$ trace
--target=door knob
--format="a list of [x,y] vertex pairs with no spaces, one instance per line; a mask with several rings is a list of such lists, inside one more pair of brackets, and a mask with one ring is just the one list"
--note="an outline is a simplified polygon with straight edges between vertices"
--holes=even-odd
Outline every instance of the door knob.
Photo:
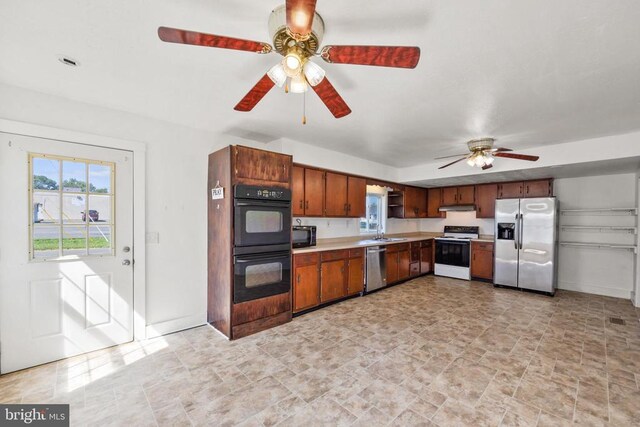
[[131,261],[127,259],[126,259],[122,261],[122,265],[127,266],[131,265]]

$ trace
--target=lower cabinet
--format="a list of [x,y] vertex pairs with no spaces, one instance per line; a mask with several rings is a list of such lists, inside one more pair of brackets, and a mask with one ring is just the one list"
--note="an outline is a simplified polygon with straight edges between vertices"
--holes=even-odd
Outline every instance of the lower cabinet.
[[482,279],[492,281],[493,279],[494,257],[494,244],[489,242],[471,242],[471,274],[472,278]]
[[386,271],[387,285],[395,283],[399,281],[405,280],[410,277],[410,260],[411,260],[409,243],[405,244],[387,245],[386,248]]
[[294,255],[293,295],[293,311],[296,312],[317,306],[320,302],[319,285],[319,253],[310,253],[308,254]]
[[359,248],[349,250],[349,258],[347,262],[348,273],[347,288],[347,295],[352,295],[360,293],[364,290],[365,275],[364,268],[365,263],[364,260],[364,249]]
[[431,238],[430,240],[420,241],[420,273],[424,274],[432,272],[434,269],[434,250],[433,246],[435,241]]
[[385,254],[386,264],[386,281],[387,285],[397,282],[399,279],[399,273],[398,266],[399,266],[397,249],[392,247],[393,245],[387,245],[387,250]]

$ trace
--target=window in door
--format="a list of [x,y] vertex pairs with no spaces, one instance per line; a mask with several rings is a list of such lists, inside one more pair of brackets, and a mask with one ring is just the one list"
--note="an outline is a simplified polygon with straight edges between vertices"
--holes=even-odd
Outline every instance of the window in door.
[[114,216],[114,163],[53,156],[41,154],[29,154],[30,182],[29,186],[30,198],[30,260],[46,260],[69,256],[102,256],[114,254],[114,244],[113,239],[115,223]]
[[360,231],[362,234],[371,233],[384,233],[385,229],[385,215],[386,211],[384,208],[384,195],[379,193],[367,192],[366,199],[366,215],[364,218],[360,218]]

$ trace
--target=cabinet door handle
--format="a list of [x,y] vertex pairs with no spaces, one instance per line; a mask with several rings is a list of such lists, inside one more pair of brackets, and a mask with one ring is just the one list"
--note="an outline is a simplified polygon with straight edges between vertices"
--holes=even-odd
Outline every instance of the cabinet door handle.
[[529,194],[529,185],[527,185],[526,188],[526,193]]
[[305,208],[308,209],[309,209],[309,201],[307,200],[305,204]]
[[348,212],[348,205],[346,202],[344,205],[344,211],[347,212]]
[[300,274],[299,273],[297,276],[297,282],[299,285],[301,278]]
[[352,211],[351,210],[351,204],[348,204],[348,212]]
[[300,209],[303,209],[303,202],[304,201],[300,200]]

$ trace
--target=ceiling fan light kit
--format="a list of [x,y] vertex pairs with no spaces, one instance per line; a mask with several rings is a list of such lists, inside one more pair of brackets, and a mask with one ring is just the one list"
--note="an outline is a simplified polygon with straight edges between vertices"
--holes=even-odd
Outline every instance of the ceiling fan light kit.
[[336,119],[351,114],[351,110],[326,77],[325,71],[318,65],[310,61],[310,57],[317,56],[329,63],[364,65],[401,68],[416,68],[420,57],[419,47],[401,46],[326,46],[318,53],[325,29],[323,18],[316,12],[316,0],[286,0],[286,4],[276,7],[271,13],[268,20],[269,34],[273,42],[273,47],[267,43],[164,27],[158,27],[158,35],[161,40],[167,42],[221,48],[241,50],[263,54],[275,51],[284,57],[268,71],[234,108],[238,111],[251,111],[264,96],[275,86],[285,88],[285,92],[298,93],[306,93],[310,85]]
[[465,160],[468,165],[472,167],[479,167],[484,170],[492,168],[496,157],[510,158],[514,159],[530,161],[536,161],[540,158],[537,156],[525,155],[513,153],[511,149],[502,147],[496,148],[493,147],[495,140],[494,138],[481,138],[471,140],[467,142],[467,147],[471,154],[464,154],[437,158],[436,160],[445,158],[460,157],[460,158],[438,168],[443,169],[459,162]]

